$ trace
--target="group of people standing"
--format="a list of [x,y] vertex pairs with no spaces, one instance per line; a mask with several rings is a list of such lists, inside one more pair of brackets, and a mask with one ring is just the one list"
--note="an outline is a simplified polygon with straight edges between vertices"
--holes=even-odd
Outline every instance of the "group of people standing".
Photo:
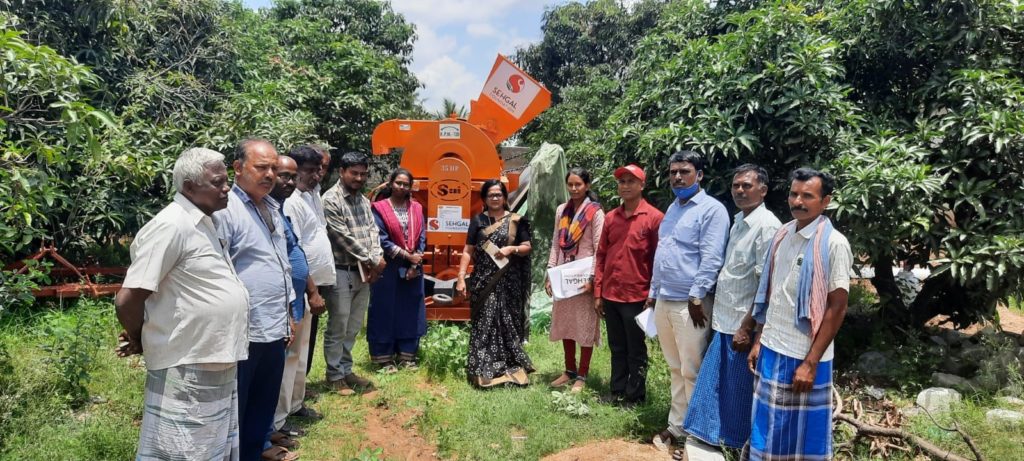
[[[337,183],[321,194],[320,185],[332,162],[327,150],[315,145],[298,146],[281,156],[267,139],[245,139],[235,149],[233,186],[222,154],[201,147],[184,151],[173,166],[174,200],[141,229],[131,245],[132,263],[114,305],[123,328],[119,355],[143,354],[147,369],[144,411],[137,459],[298,459],[296,431],[288,417],[320,417],[303,403],[321,313],[328,315],[323,344],[328,386],[343,396],[373,389],[373,382],[354,373],[352,352],[365,318],[370,359],[384,374],[415,368],[419,341],[426,331],[423,266],[426,237],[424,206],[412,199],[413,174],[400,168],[391,174],[383,191],[372,202],[362,191],[368,178],[368,158],[353,151],[340,156]],[[650,308],[671,378],[671,405],[666,428],[652,439],[659,448],[709,446],[742,450],[743,459],[830,459],[832,342],[845,314],[852,259],[849,244],[824,215],[835,183],[829,174],[803,167],[792,173],[788,203],[793,220],[783,225],[763,204],[769,184],[765,169],[750,164],[736,168],[730,189],[738,211],[731,226],[725,207],[701,188],[705,166],[700,154],[683,150],[668,158],[668,177],[675,198],[664,214],[642,198],[647,173],[630,164],[613,171],[621,204],[604,213],[585,169],[572,167],[565,179],[570,199],[559,206],[548,259],[549,269],[592,257],[592,271],[580,294],[554,301],[550,340],[563,342],[564,370],[551,384],[580,392],[586,385],[593,348],[600,343],[600,318],[605,319],[612,364],[607,401],[628,407],[646,401],[647,344],[636,318]],[[454,289],[468,299],[472,316],[466,375],[475,386],[526,385],[535,370],[524,346],[529,337],[530,221],[509,210],[506,184],[496,178],[482,184],[483,212],[471,218]]]
[[289,424],[289,417],[320,418],[316,412],[303,404],[321,314],[328,314],[323,346],[329,386],[343,396],[373,389],[372,381],[354,373],[352,351],[365,319],[372,360],[387,369],[416,368],[417,343],[426,330],[421,259],[426,239],[422,207],[410,199],[411,173],[400,169],[391,175],[386,197],[372,204],[362,193],[368,174],[368,156],[351,151],[340,157],[339,181],[321,195],[321,180],[330,171],[331,155],[319,145],[301,145],[280,156],[271,141],[247,138],[237,145],[233,162],[234,184],[230,182],[223,154],[204,148],[191,148],[181,154],[173,167],[174,199],[138,232],[131,245],[132,262],[114,305],[123,328],[118,355],[142,354],[147,368],[144,409],[137,459],[295,460],[300,430]]
[[[565,178],[570,200],[558,207],[548,262],[549,269],[592,256],[592,273],[579,295],[553,301],[550,340],[563,342],[565,369],[550,385],[578,392],[585,388],[593,347],[600,342],[600,317],[605,319],[611,359],[610,392],[603,400],[629,407],[646,401],[647,349],[644,330],[636,319],[647,309],[653,309],[654,326],[671,378],[671,401],[666,428],[652,438],[655,445],[681,459],[683,447],[708,454],[722,448],[738,451],[742,459],[831,459],[833,340],[845,316],[852,264],[851,246],[824,214],[835,185],[830,174],[804,167],[791,172],[788,206],[793,219],[784,225],[764,204],[770,182],[765,169],[748,163],[735,169],[730,190],[737,211],[731,223],[725,206],[701,188],[706,164],[701,154],[681,150],[668,158],[668,177],[674,198],[664,214],[642,198],[647,173],[635,164],[614,170],[620,203],[606,214],[590,189],[591,176],[584,168],[571,168]],[[457,289],[467,292],[466,270],[472,259],[476,266],[468,288],[473,313],[468,370],[471,382],[483,388],[505,383],[525,385],[533,367],[522,346],[528,336],[523,319],[529,280],[527,257],[531,250],[527,221],[504,208],[507,192],[496,180],[481,188],[486,210],[471,222]],[[522,265],[498,267],[503,257]],[[552,280],[545,280],[546,291],[552,295]]]

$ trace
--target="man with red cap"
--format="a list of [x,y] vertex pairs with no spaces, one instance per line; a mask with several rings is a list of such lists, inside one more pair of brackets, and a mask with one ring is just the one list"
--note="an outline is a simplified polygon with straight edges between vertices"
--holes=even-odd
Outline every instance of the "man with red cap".
[[595,310],[605,318],[611,356],[610,401],[629,406],[645,401],[646,395],[646,375],[648,360],[645,334],[639,327],[634,318],[643,311],[652,274],[654,256],[658,241],[658,230],[664,214],[641,197],[646,177],[644,170],[631,163],[614,171],[622,204],[606,214],[603,230],[596,255],[594,280]]

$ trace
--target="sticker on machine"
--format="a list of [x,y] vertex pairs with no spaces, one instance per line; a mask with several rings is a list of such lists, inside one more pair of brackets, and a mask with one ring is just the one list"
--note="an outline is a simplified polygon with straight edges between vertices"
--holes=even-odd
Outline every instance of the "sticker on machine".
[[438,208],[437,217],[432,217],[428,219],[428,230],[434,232],[467,232],[469,225],[469,219],[462,218],[462,206],[440,205]]
[[460,125],[456,123],[448,124],[443,123],[439,125],[439,139],[461,139],[461,129]]
[[519,118],[541,90],[540,86],[525,76],[523,72],[516,68],[512,63],[502,59],[498,66],[487,81],[482,92],[496,103],[500,107],[515,117]]

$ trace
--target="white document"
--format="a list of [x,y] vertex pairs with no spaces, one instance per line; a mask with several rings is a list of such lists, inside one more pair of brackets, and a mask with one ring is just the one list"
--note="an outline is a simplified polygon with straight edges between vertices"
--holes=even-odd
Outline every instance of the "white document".
[[593,257],[587,257],[548,269],[548,277],[552,287],[552,299],[559,300],[570,298],[584,292],[585,285],[589,282],[593,264]]
[[505,257],[500,259],[495,256],[500,252],[500,248],[492,243],[491,241],[487,240],[483,246],[483,250],[488,254],[498,267],[500,269],[505,267],[509,262],[509,258]]
[[356,264],[358,268],[360,276],[360,278],[363,283],[367,283],[369,281],[369,277],[364,268],[363,264],[359,262],[356,263]]
[[657,336],[657,330],[655,320],[654,309],[651,308],[647,308],[634,318],[639,326],[649,338],[653,338]]

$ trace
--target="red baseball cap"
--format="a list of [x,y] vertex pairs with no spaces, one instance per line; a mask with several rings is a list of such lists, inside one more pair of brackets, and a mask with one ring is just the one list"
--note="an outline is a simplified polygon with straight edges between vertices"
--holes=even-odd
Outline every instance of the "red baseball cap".
[[630,164],[625,166],[617,168],[614,172],[614,177],[619,180],[623,174],[630,174],[638,178],[641,182],[645,182],[646,176],[644,170],[640,167],[634,164]]

